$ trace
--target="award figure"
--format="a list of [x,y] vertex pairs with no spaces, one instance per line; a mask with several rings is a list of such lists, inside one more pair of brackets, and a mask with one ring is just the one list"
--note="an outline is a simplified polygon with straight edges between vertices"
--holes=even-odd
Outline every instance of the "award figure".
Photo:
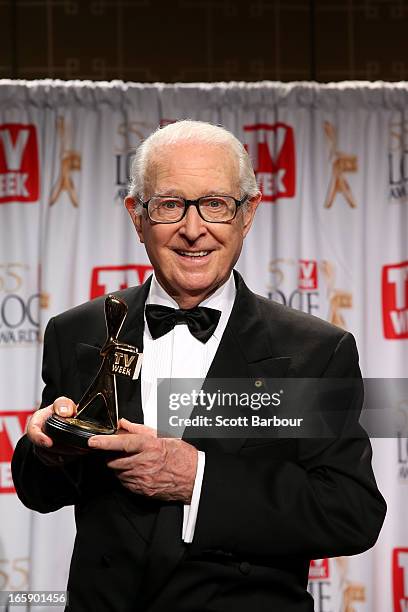
[[118,404],[116,386],[116,378],[117,374],[133,379],[137,378],[140,371],[142,355],[136,347],[124,343],[120,343],[117,338],[126,317],[128,308],[126,302],[110,294],[105,301],[105,316],[107,331],[107,339],[100,352],[103,360],[97,375],[77,405],[77,412],[74,417],[64,418],[54,414],[46,421],[45,432],[57,443],[83,450],[88,447],[88,440],[91,436],[104,434],[108,435],[116,433],[118,424]]

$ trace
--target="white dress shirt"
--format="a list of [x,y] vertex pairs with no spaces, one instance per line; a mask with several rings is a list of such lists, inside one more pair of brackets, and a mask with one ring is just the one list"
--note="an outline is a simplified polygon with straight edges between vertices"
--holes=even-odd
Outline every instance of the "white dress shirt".
[[[236,292],[235,284],[232,272],[229,278],[217,291],[199,305],[222,311],[217,327],[207,343],[203,343],[198,340],[190,333],[187,324],[178,324],[166,334],[154,340],[151,335],[145,319],[143,343],[143,362],[141,372],[141,389],[142,405],[145,425],[157,429],[157,379],[164,378],[191,378],[204,380],[217,350],[232,310]],[[182,539],[187,543],[192,543],[199,504],[205,461],[205,453],[198,450],[198,463],[191,503],[184,506]],[[146,303],[166,306],[178,309],[177,303],[164,290],[153,275],[150,289]]]

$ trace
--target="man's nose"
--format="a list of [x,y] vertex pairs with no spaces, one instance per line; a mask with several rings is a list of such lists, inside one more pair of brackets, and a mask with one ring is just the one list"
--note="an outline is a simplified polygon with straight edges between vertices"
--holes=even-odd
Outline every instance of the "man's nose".
[[200,216],[195,206],[189,206],[185,216],[183,220],[179,231],[181,235],[188,239],[190,241],[194,241],[200,236],[207,232],[207,228],[206,223]]

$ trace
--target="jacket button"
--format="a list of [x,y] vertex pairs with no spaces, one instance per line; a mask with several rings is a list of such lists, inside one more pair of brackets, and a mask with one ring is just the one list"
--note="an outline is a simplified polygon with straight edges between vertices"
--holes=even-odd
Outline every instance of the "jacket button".
[[111,565],[111,557],[108,557],[110,556],[104,554],[101,558],[102,564],[105,567],[110,567]]
[[251,567],[250,563],[244,561],[239,564],[239,570],[243,575],[247,575],[249,574],[251,570]]

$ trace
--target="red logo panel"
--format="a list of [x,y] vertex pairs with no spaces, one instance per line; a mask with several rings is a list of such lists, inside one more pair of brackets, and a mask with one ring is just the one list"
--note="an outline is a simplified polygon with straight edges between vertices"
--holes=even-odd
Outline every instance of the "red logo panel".
[[148,275],[153,269],[151,265],[137,264],[128,264],[130,265],[97,267],[92,270],[90,297],[92,299],[119,290],[125,289],[131,286],[142,284]]
[[408,261],[387,265],[383,267],[382,274],[382,292],[383,314],[383,328],[385,338],[392,339],[404,339],[408,338]]
[[318,275],[317,260],[299,260],[299,275],[298,286],[300,290],[316,290],[318,287]]
[[36,202],[39,197],[39,169],[37,135],[35,126],[26,124],[2,124],[0,128],[0,203],[15,202]]
[[322,580],[329,579],[329,559],[318,559],[316,560],[311,560],[309,568],[309,580]]
[[16,445],[18,441],[25,432],[27,422],[33,411],[5,411],[0,413],[0,493],[12,493],[15,491],[11,475],[11,459]]
[[266,124],[260,123],[243,127],[247,142],[245,146],[253,162],[258,184],[263,196],[263,201],[273,202],[281,197],[290,198],[295,196],[295,172],[296,168],[294,131],[292,127],[284,123]]
[[394,612],[408,612],[408,548],[398,548],[393,550],[392,570],[393,578],[394,610]]

